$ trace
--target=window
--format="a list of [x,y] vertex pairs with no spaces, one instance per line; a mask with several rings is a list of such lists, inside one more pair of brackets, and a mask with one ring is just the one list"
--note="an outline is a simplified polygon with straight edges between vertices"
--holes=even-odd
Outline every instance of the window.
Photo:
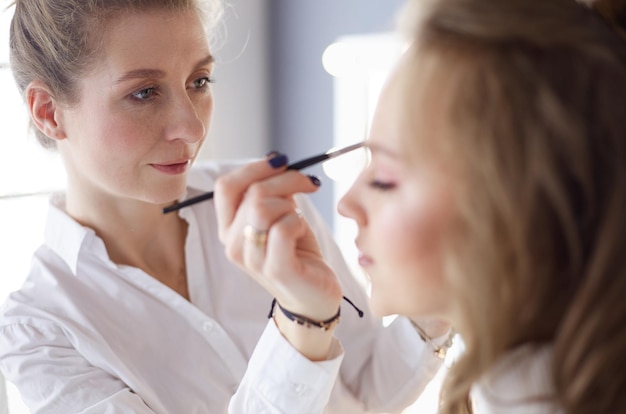
[[[0,303],[4,301],[10,292],[19,288],[27,275],[32,254],[43,240],[43,228],[48,202],[49,193],[63,187],[65,180],[63,169],[57,154],[43,149],[37,143],[34,134],[28,130],[28,114],[14,81],[9,66],[9,27],[12,14],[11,10],[0,10],[0,89],[2,93],[0,99],[0,124],[2,128],[0,135],[0,253],[3,257],[0,261]],[[9,410],[11,414],[29,413],[12,384],[7,384]]]
[[[378,34],[374,35],[358,35],[344,37],[327,47],[323,57],[323,64],[328,73],[334,76],[334,109],[335,119],[334,146],[338,147],[354,143],[367,135],[380,91],[393,66],[404,50],[404,46],[397,37],[391,34]],[[404,410],[403,414],[436,413],[440,388],[448,366],[460,353],[459,337],[448,353],[444,366],[426,388],[422,394],[412,406]],[[335,237],[355,275],[362,274],[357,262],[358,253],[354,243],[356,236],[356,226],[354,222],[335,213],[333,225]],[[335,206],[349,187],[352,182],[341,180],[335,183]],[[351,178],[359,173],[342,170],[341,174]],[[342,168],[349,168],[348,163],[341,163]],[[361,168],[361,163],[353,163],[355,168]],[[394,317],[390,317],[385,322],[390,322]]]
[[3,92],[0,101],[0,124],[2,128],[0,143],[0,208],[0,251],[4,253],[1,263],[3,276],[0,280],[0,301],[4,301],[8,293],[20,286],[27,272],[32,253],[42,240],[42,232],[49,193],[62,188],[65,181],[64,173],[58,154],[45,150],[39,146],[34,135],[28,128],[28,114],[14,81],[9,67],[8,36],[10,20],[12,14],[10,10],[2,12],[0,22],[1,35],[0,60],[0,88]]

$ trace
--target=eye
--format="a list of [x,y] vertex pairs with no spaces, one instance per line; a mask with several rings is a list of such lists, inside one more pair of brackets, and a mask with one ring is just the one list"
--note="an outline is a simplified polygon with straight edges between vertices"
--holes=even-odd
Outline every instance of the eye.
[[385,182],[377,180],[374,180],[370,181],[369,186],[374,189],[382,191],[388,191],[393,189],[396,187],[395,183],[389,182]]
[[155,92],[157,88],[151,87],[147,88],[145,88],[131,94],[132,99],[139,101],[146,101],[154,97]]
[[207,76],[199,78],[193,81],[193,84],[194,88],[199,89],[203,89],[209,86],[210,83],[214,83],[214,79],[211,77]]

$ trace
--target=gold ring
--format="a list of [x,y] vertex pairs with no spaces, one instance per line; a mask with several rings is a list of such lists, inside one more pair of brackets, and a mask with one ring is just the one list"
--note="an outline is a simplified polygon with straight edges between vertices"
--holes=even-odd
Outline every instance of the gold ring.
[[294,211],[298,218],[301,219],[303,218],[303,214],[301,210],[299,209],[301,208],[295,208],[295,210]]
[[244,229],[244,236],[247,241],[252,242],[255,246],[259,247],[264,248],[266,244],[268,235],[268,231],[263,230],[259,230],[254,227],[250,225],[246,225]]

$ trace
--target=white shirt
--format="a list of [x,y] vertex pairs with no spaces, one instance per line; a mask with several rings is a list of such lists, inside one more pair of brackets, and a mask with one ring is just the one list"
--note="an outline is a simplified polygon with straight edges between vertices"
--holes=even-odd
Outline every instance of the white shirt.
[[6,385],[5,380],[1,373],[0,374],[0,414],[8,414],[8,402],[6,390]]
[[[45,243],[34,254],[31,271],[23,287],[9,296],[0,313],[0,370],[17,386],[26,404],[36,413],[161,413],[182,414],[205,413],[309,413],[350,414],[398,411],[416,398],[441,365],[405,319],[399,318],[386,329],[368,311],[363,319],[343,304],[342,319],[334,334],[342,344],[335,343],[328,360],[314,363],[301,356],[280,334],[272,321],[267,319],[272,297],[254,281],[226,258],[217,236],[214,206],[208,201],[182,209],[179,214],[190,223],[186,243],[187,273],[190,302],[139,269],[112,263],[102,241],[91,228],[83,227],[62,211],[63,199],[52,201],[45,231]],[[366,310],[368,301],[363,289],[353,278],[324,223],[308,201],[300,197],[299,206],[317,235],[323,252],[340,279],[346,296]],[[188,192],[190,197],[212,189],[215,177],[232,167],[208,164],[195,167],[190,174]]]
[[551,376],[551,361],[552,349],[548,346],[536,349],[526,345],[507,354],[472,387],[470,394],[474,413],[479,414],[559,414],[564,412],[550,398],[554,392],[554,388]]

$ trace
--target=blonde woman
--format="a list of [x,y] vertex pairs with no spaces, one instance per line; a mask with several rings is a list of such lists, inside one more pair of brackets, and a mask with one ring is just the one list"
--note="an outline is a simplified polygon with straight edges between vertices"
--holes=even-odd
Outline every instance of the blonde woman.
[[[358,224],[359,262],[371,279],[371,307],[377,315],[403,314],[415,318],[433,317],[451,321],[463,340],[466,349],[447,375],[441,395],[440,413],[626,413],[626,332],[626,253],[626,40],[623,36],[626,14],[623,0],[590,5],[570,0],[411,0],[403,17],[411,44],[382,93],[367,143],[372,160],[339,204],[339,211]],[[248,169],[243,174],[256,190],[255,209],[244,201],[247,222],[268,229],[267,250],[245,248],[237,258],[265,283],[282,285],[283,269],[308,275],[306,262],[297,256],[309,257],[303,225],[281,200],[291,191],[277,192],[295,178],[291,172],[278,175]],[[236,248],[242,230],[224,213],[226,243]],[[237,202],[219,208],[229,211]]]

